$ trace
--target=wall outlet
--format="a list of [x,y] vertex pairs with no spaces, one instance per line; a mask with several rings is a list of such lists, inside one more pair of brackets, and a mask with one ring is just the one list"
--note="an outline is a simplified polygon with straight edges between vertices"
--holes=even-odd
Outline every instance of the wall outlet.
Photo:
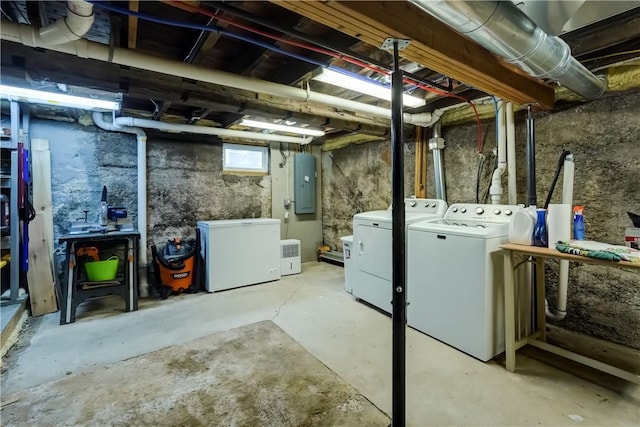
[[289,212],[285,211],[284,214],[284,219],[288,219],[289,217]]

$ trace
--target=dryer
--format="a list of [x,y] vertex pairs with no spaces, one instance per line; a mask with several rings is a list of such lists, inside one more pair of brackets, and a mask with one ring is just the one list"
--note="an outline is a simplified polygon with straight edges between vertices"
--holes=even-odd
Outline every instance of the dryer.
[[408,227],[407,238],[407,295],[408,302],[407,319],[410,326],[483,361],[489,360],[504,350],[504,326],[503,265],[500,245],[507,242],[508,230],[512,215],[520,208],[512,205],[493,205],[453,204],[448,209],[443,219],[413,223]]
[[[366,212],[356,214],[353,219],[353,247],[352,251],[353,291],[354,296],[388,313],[391,312],[392,288],[392,209]],[[421,199],[407,198],[405,202],[405,226],[429,219],[442,218],[447,208],[446,201],[434,199]]]

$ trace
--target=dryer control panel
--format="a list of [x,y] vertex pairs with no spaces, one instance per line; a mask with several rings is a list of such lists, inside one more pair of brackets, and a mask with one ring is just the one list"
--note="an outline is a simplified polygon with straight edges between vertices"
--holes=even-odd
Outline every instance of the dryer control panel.
[[[436,199],[429,199],[409,198],[405,198],[405,212],[426,213],[435,214],[433,215],[443,216],[447,210],[447,204],[444,200]],[[390,205],[389,210],[393,209]]]

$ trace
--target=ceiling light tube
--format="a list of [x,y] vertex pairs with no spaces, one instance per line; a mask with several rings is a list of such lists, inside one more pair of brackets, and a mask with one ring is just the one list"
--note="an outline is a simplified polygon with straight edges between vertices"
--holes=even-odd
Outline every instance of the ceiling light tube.
[[[312,79],[350,90],[382,99],[387,101],[391,101],[391,89],[383,85],[367,79],[351,76],[345,73],[332,70],[333,69],[323,68],[322,72]],[[426,104],[425,100],[405,93],[403,96],[403,106],[414,108],[422,106]]]
[[120,109],[120,102],[106,100],[82,97],[58,93],[49,92],[16,87],[0,85],[0,97],[15,101],[75,108],[89,110],[112,111],[116,111]]
[[318,130],[302,127],[297,127],[291,126],[258,121],[247,119],[243,119],[239,124],[243,126],[265,129],[284,132],[300,134],[309,136],[313,136],[317,137],[326,135],[324,131]]

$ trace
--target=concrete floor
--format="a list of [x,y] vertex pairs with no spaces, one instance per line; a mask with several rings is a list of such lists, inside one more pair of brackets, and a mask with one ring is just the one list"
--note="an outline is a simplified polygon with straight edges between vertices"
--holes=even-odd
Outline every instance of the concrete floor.
[[[391,413],[391,322],[390,318],[354,300],[343,288],[343,268],[325,263],[308,263],[303,265],[303,273],[275,282],[212,294],[183,295],[163,301],[143,300],[139,312],[121,313],[122,304],[116,299],[102,300],[103,309],[79,313],[76,324],[60,326],[58,314],[49,315],[35,321],[23,339],[31,341],[9,355],[8,370],[3,374],[2,397],[15,391],[169,346],[255,322],[271,319],[305,348],[387,413]],[[603,426],[640,424],[640,386],[617,382],[615,389],[585,380],[519,353],[517,374],[505,372],[503,360],[483,363],[409,328],[407,334],[407,421],[410,426],[439,425],[490,425],[494,426],[559,425]]]

